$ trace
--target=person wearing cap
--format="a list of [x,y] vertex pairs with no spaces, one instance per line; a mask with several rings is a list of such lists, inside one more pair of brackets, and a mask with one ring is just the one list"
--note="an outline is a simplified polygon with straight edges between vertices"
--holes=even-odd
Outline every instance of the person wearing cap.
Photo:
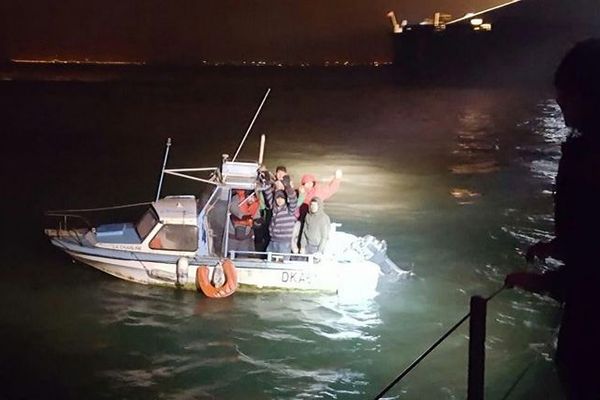
[[298,201],[296,193],[292,186],[289,176],[287,174],[282,176],[280,181],[285,190],[275,190],[270,186],[265,189],[265,195],[267,203],[271,208],[271,215],[269,227],[270,240],[266,251],[280,253],[291,253],[293,232],[296,221],[295,213]]
[[336,170],[333,178],[330,182],[326,184],[318,182],[315,176],[311,174],[306,174],[302,176],[301,185],[298,190],[299,194],[299,200],[300,206],[297,215],[302,222],[309,211],[309,205],[314,197],[319,197],[321,201],[325,201],[335,194],[339,189],[343,175],[341,169]]
[[305,254],[323,254],[329,237],[330,227],[330,217],[324,212],[322,200],[318,197],[313,197],[310,203],[309,211],[305,218],[304,226],[301,234],[300,249],[300,253]]

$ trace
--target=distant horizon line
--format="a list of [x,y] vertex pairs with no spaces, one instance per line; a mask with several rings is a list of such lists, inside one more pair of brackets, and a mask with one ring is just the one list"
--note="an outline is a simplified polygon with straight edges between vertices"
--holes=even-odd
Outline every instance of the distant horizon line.
[[25,59],[19,58],[8,60],[12,64],[35,64],[58,65],[64,65],[121,66],[136,66],[159,67],[175,66],[182,67],[224,66],[257,67],[343,67],[366,66],[377,67],[381,66],[392,65],[392,61],[382,61],[374,60],[370,62],[352,62],[347,60],[339,61],[327,61],[319,63],[310,63],[306,62],[298,63],[285,63],[274,61],[241,61],[235,62],[231,61],[227,62],[217,61],[212,62],[204,60],[192,63],[162,62],[151,62],[134,60],[130,61],[116,60],[95,60],[85,59],[81,60],[75,59]]

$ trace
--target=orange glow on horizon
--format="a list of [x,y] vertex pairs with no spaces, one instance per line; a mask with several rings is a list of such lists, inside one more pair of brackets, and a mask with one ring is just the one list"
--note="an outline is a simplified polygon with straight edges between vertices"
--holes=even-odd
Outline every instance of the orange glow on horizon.
[[11,62],[15,63],[28,64],[71,64],[94,65],[145,65],[145,62],[139,61],[114,61],[110,60],[106,61],[94,60],[66,60],[54,59],[50,60],[38,59],[11,59]]

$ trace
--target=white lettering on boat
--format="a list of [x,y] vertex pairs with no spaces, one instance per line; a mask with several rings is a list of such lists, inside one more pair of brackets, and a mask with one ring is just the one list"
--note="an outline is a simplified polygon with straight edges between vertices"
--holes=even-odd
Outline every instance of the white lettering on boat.
[[95,246],[110,249],[119,250],[136,251],[140,251],[142,250],[142,246],[138,244],[112,244],[100,243]]
[[286,283],[300,283],[311,284],[312,278],[311,274],[303,272],[296,271],[292,272],[286,271],[282,271],[281,282]]
[[117,245],[116,247],[117,249],[128,250],[134,250],[139,251],[141,250],[141,246],[139,245]]

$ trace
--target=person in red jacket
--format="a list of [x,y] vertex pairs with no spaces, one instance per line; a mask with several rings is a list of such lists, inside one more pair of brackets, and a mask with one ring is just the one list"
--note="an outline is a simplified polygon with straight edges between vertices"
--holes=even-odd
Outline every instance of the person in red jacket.
[[299,194],[298,199],[298,204],[301,204],[298,210],[298,216],[300,221],[304,221],[304,219],[309,210],[310,203],[314,197],[317,197],[324,201],[334,195],[338,190],[340,186],[342,177],[342,170],[336,170],[335,175],[331,181],[326,184],[318,182],[314,175],[308,174],[303,175],[301,181],[301,185],[298,190]]

